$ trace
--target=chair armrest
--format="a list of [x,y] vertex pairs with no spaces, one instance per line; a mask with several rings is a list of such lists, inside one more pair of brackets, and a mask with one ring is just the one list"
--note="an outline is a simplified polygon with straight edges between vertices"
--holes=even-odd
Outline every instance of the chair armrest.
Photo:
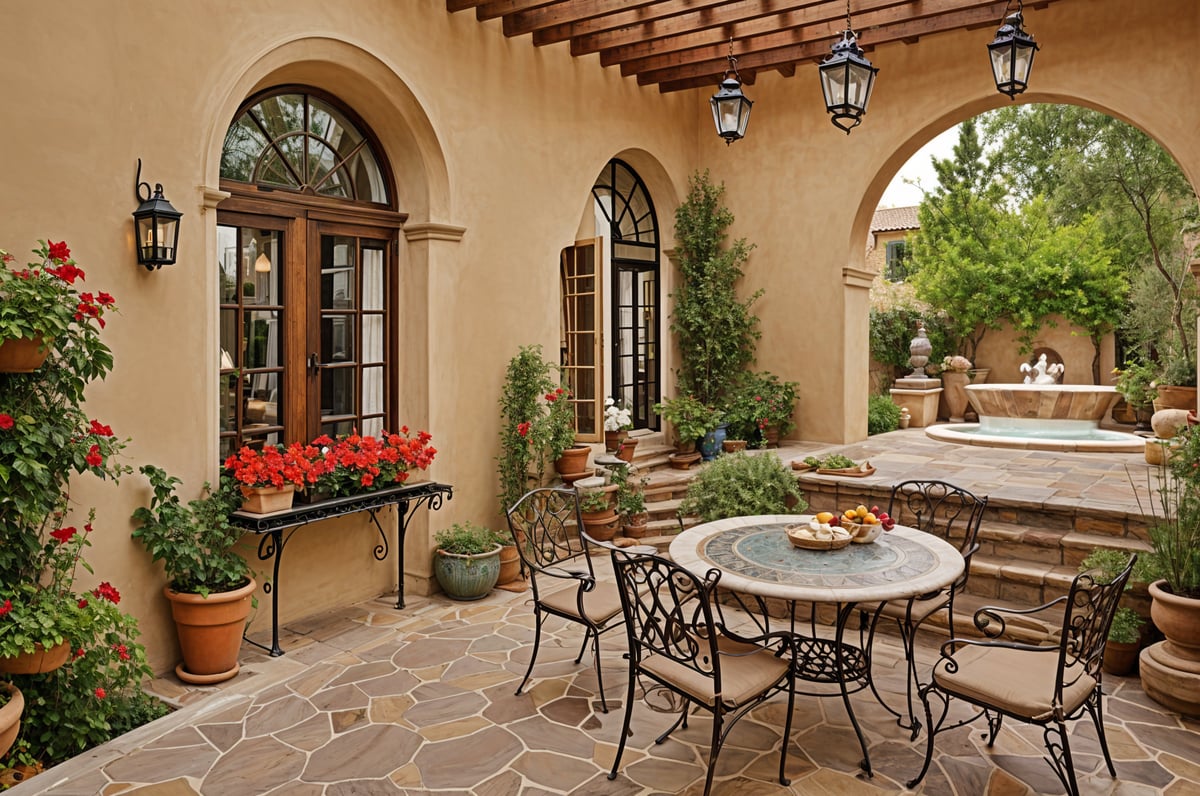
[[526,566],[538,573],[554,578],[563,579],[576,579],[581,581],[580,587],[582,591],[590,591],[595,588],[596,580],[591,573],[565,569],[558,566],[546,567],[538,565],[532,562],[526,561]]
[[949,639],[940,646],[941,659],[938,663],[945,661],[953,661],[953,657],[962,647],[1002,648],[1035,652],[1057,654],[1060,650],[1060,646],[1043,646],[1018,642],[971,639]]
[[[794,634],[788,631],[773,631],[754,636],[743,636],[731,630],[722,623],[717,623],[716,627],[723,636],[736,642],[756,645],[760,647],[771,648],[777,643],[781,646],[776,652],[776,656],[786,651],[794,654],[794,645],[795,639]],[[749,650],[741,653],[724,651],[720,654],[732,657],[736,657],[756,654],[759,650]]]
[[1066,596],[1061,596],[1045,604],[1030,609],[1012,609],[995,606],[983,606],[974,613],[973,621],[977,629],[989,638],[996,638],[1004,634],[1006,630],[1004,615],[1017,616],[1029,616],[1049,609],[1066,601]]

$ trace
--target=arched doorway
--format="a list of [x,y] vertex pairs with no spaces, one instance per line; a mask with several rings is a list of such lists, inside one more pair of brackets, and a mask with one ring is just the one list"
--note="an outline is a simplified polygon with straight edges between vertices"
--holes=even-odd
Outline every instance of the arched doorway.
[[218,206],[217,241],[220,359],[220,452],[223,457],[245,445],[276,444],[356,431],[369,435],[394,426],[396,414],[397,236],[405,215],[396,212],[391,172],[372,133],[350,109],[316,88],[283,85],[260,93],[245,101],[227,131],[221,160],[221,188],[232,195]]
[[658,419],[652,407],[661,398],[660,307],[660,236],[653,203],[643,180],[627,163],[615,158],[603,167],[593,186],[590,213],[580,229],[596,237],[580,240],[563,251],[560,275],[562,292],[562,364],[576,402],[577,433],[582,440],[600,439],[604,398],[612,396],[630,409],[634,428],[658,428]]

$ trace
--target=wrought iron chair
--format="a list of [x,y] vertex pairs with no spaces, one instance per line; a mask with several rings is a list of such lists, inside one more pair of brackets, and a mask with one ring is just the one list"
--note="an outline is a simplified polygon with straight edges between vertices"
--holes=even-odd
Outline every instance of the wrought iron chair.
[[[941,646],[941,658],[934,664],[931,681],[919,689],[929,729],[924,766],[907,787],[914,789],[928,771],[936,734],[967,724],[982,716],[988,720],[988,747],[992,746],[1005,716],[1042,726],[1048,761],[1070,796],[1078,796],[1079,791],[1070,751],[1066,722],[1080,718],[1085,710],[1093,721],[1110,775],[1117,776],[1107,746],[1103,720],[1101,680],[1101,665],[1109,627],[1137,556],[1132,556],[1125,569],[1110,581],[1102,582],[1099,570],[1077,574],[1067,595],[1033,609],[1015,610],[987,607],[975,612],[974,623],[989,639],[997,639],[1005,633],[1005,615],[1031,615],[1062,603],[1064,610],[1061,633],[1053,647],[998,640],[952,639]],[[944,727],[951,697],[973,704],[981,710],[969,718]],[[936,725],[933,716],[935,701],[941,706]]]
[[955,595],[965,588],[969,574],[971,558],[979,547],[977,538],[982,518],[988,499],[946,482],[934,480],[910,480],[894,485],[886,512],[898,522],[936,535],[956,546],[964,559],[963,574],[946,588],[908,599],[880,603],[871,618],[869,636],[866,648],[873,651],[876,632],[880,619],[892,619],[898,626],[907,667],[906,699],[907,715],[888,705],[871,679],[871,690],[881,705],[895,716],[900,727],[911,730],[913,740],[918,736],[921,725],[914,712],[914,689],[918,683],[914,652],[915,637],[920,626],[931,616],[943,608],[947,610],[949,626],[953,637],[954,605]]
[[[584,626],[585,636],[575,663],[579,664],[591,640],[602,711],[608,712],[601,671],[599,638],[601,634],[622,624],[620,597],[612,580],[597,578],[590,553],[592,545],[583,530],[577,491],[560,488],[539,488],[528,492],[506,512],[508,523],[523,563],[530,575],[535,615],[535,640],[527,670],[515,693],[520,696],[531,675],[539,648],[543,624],[548,616],[555,616]],[[567,588],[553,588],[565,582],[571,583]]]
[[785,769],[794,702],[794,659],[791,633],[777,632],[746,638],[727,629],[712,601],[721,572],[713,568],[703,579],[664,558],[651,554],[632,555],[620,550],[611,551],[628,637],[630,666],[623,728],[609,780],[616,778],[629,733],[636,682],[643,675],[682,699],[679,718],[654,742],[661,743],[680,725],[686,729],[688,712],[693,705],[711,712],[713,723],[704,794],[710,793],[717,758],[730,729],[751,709],[781,690],[789,695],[780,759],[779,782],[788,786]]

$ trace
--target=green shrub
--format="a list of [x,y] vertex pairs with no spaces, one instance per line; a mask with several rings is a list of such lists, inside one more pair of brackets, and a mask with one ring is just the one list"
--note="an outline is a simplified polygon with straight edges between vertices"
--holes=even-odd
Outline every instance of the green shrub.
[[890,396],[873,394],[869,396],[868,409],[868,436],[898,430],[901,413],[900,407],[893,402]]
[[[799,489],[794,473],[773,454],[754,454],[739,453],[720,457],[705,465],[688,489],[687,494],[679,509],[681,515],[697,514],[703,522],[739,516],[802,513],[808,506]],[[789,507],[788,499],[795,499],[795,504]]]
[[919,326],[923,323],[934,352],[944,352],[958,350],[955,346],[955,334],[948,320],[943,315],[915,306],[901,306],[882,308],[873,307],[870,312],[869,328],[870,354],[872,359],[902,370],[906,373],[911,371],[909,347],[917,332]]
[[495,539],[495,532],[485,527],[473,525],[470,521],[461,524],[455,523],[450,528],[439,531],[435,534],[435,544],[436,548],[445,552],[460,555],[474,555],[492,552],[497,544],[503,544]]
[[1108,634],[1108,639],[1115,642],[1129,644],[1138,642],[1141,634],[1140,630],[1145,620],[1130,607],[1119,607],[1114,616]]

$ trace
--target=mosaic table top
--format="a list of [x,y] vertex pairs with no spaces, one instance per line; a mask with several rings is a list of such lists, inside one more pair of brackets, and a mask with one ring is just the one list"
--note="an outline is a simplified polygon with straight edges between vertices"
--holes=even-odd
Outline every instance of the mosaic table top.
[[870,544],[852,544],[839,550],[812,550],[795,548],[786,537],[784,526],[811,520],[809,515],[768,515],[725,519],[699,525],[680,533],[669,549],[674,561],[700,575],[714,567],[722,571],[721,585],[736,591],[781,599],[826,602],[876,602],[924,594],[952,583],[963,571],[963,560],[956,548],[937,537],[899,524]]

